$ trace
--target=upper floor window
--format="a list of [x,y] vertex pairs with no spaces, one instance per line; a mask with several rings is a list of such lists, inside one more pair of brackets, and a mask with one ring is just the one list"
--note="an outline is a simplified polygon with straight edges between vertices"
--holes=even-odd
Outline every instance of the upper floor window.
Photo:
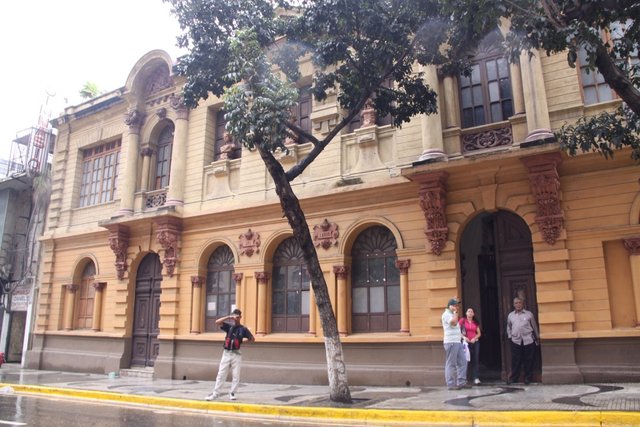
[[166,187],[169,185],[171,161],[172,149],[174,134],[174,127],[173,123],[169,123],[161,132],[159,136],[157,145],[156,168],[156,176],[154,189],[158,190]]
[[309,133],[311,132],[311,121],[312,101],[311,86],[301,87],[298,102],[292,109],[292,117],[296,126]]
[[95,294],[94,281],[96,270],[93,262],[89,262],[85,267],[82,274],[81,281],[78,290],[77,319],[76,317],[77,329],[90,329],[92,324]]
[[223,110],[219,110],[216,114],[215,141],[214,144],[214,159],[217,160],[240,158],[242,153],[241,147],[231,136],[225,129],[226,121],[224,117],[225,112]]
[[397,259],[396,250],[397,246],[394,236],[387,228],[380,226],[375,226],[367,229],[360,234],[354,243],[352,253],[352,329],[354,333],[400,331],[400,273],[395,264]]
[[121,141],[117,140],[91,148],[83,150],[82,176],[81,180],[80,199],[80,207],[88,206],[112,201],[116,192],[118,172],[118,168],[120,156]]
[[209,259],[207,267],[205,331],[217,331],[220,329],[214,324],[217,318],[230,314],[236,301],[235,286],[232,276],[234,269],[234,257],[232,252],[229,247],[225,245],[217,248],[213,253]]
[[310,278],[305,265],[301,248],[295,238],[291,237],[282,242],[278,247],[274,255],[273,264],[272,299],[272,332],[308,332],[309,324],[310,290]]

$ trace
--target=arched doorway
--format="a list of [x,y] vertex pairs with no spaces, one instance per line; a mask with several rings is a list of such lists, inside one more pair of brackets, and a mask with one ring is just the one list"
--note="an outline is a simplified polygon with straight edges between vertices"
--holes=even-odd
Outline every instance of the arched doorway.
[[[502,210],[493,213],[481,213],[466,226],[461,238],[460,251],[462,286],[462,299],[464,310],[469,307],[474,308],[482,329],[480,357],[480,375],[482,380],[504,380],[510,370],[510,347],[506,333],[506,319],[512,308],[513,297],[519,296],[525,300],[525,308],[531,311],[537,320],[538,314],[531,234],[527,225],[518,215]],[[540,381],[541,377],[540,351],[537,351],[536,357],[534,381]]]
[[159,313],[162,275],[161,271],[162,267],[158,255],[151,253],[144,257],[138,269],[136,282],[135,297],[134,319],[132,337],[132,354],[131,365],[138,366],[153,366],[159,350],[158,336],[159,332]]

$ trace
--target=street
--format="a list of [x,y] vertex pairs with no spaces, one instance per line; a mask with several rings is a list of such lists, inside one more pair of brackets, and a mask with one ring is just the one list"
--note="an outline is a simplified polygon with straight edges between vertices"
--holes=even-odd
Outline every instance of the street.
[[301,422],[284,422],[268,419],[260,419],[250,415],[240,416],[228,416],[205,414],[201,414],[157,408],[137,408],[129,406],[119,406],[102,402],[82,402],[64,399],[44,397],[4,395],[0,398],[0,426],[61,427],[84,427],[88,426],[103,427],[123,426],[148,427],[171,427],[178,426],[201,427],[205,426],[228,427],[261,426],[288,426],[317,425],[317,421]]

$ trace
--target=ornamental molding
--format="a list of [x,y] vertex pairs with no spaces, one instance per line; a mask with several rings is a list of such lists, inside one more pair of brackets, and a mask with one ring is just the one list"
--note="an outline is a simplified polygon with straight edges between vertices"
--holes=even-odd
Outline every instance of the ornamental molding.
[[177,256],[182,227],[182,223],[180,219],[175,217],[164,217],[155,221],[156,227],[156,237],[158,242],[164,251],[163,265],[168,276],[173,278],[173,276],[177,262]]
[[129,244],[129,239],[130,235],[128,227],[120,224],[107,226],[109,233],[109,245],[115,256],[115,264],[117,279],[122,281],[128,268],[126,257]]
[[485,131],[470,133],[466,133],[462,135],[463,152],[466,153],[482,150],[495,148],[499,147],[510,146],[513,144],[513,136],[511,126],[507,126],[501,128],[485,130]]
[[550,245],[554,245],[561,233],[564,223],[564,214],[560,204],[560,182],[557,167],[561,162],[562,158],[560,153],[557,152],[522,158],[521,160],[529,170],[529,179],[531,191],[536,199],[537,212],[535,218],[544,240]]
[[255,277],[259,285],[266,285],[270,277],[270,273],[263,271],[259,272],[255,272]]
[[243,273],[232,273],[232,278],[236,284],[236,286],[240,286],[242,282],[243,277]]
[[441,255],[446,243],[448,236],[448,226],[446,216],[446,190],[445,185],[448,173],[443,171],[439,171],[418,176],[414,179],[421,184],[419,191],[419,202],[425,216],[426,224],[424,231],[431,247],[431,251],[436,255]]
[[191,281],[193,289],[194,288],[201,288],[205,282],[205,278],[200,276],[191,276]]
[[97,292],[99,292],[103,291],[107,284],[107,282],[94,282],[92,285]]
[[335,223],[331,223],[325,218],[323,222],[313,227],[313,239],[315,247],[321,247],[326,250],[332,246],[336,246],[338,243],[339,232],[338,231],[339,226]]
[[239,236],[239,250],[241,255],[245,255],[251,257],[255,253],[259,253],[261,242],[259,233],[253,231],[249,228],[247,232],[243,233]]
[[403,260],[397,259],[395,263],[396,267],[399,269],[401,274],[406,276],[411,265],[411,260],[409,259],[405,259]]
[[135,132],[139,131],[144,121],[145,114],[137,109],[138,108],[133,107],[126,112],[124,116],[124,120],[125,124],[129,127],[130,131]]

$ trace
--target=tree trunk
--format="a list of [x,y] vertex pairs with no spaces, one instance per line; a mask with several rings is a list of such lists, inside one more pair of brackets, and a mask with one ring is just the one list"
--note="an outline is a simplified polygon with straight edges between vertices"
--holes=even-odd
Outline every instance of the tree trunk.
[[347,377],[340,338],[326,283],[304,213],[281,165],[270,152],[257,148],[274,182],[276,191],[284,213],[302,250],[309,274],[311,278],[311,283],[323,330],[327,363],[328,380],[330,389],[330,399],[335,402],[352,403]]
[[634,87],[630,80],[618,68],[605,47],[600,45],[596,49],[596,59],[595,63],[599,71],[603,76],[605,81],[629,107],[636,115],[640,116],[640,90]]

